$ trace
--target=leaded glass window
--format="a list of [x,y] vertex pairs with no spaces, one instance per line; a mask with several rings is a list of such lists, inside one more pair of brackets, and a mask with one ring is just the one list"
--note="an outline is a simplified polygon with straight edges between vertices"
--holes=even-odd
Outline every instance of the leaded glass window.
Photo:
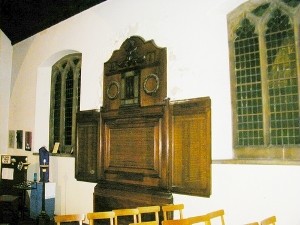
[[299,37],[299,17],[300,1],[292,0],[273,0],[275,1],[248,2],[243,4],[228,15],[229,35],[231,83],[233,106],[233,141],[235,158],[281,158],[300,159],[297,152],[300,146],[299,117],[299,59]]
[[248,19],[244,19],[241,26],[236,31],[237,37],[234,43],[235,57],[236,92],[238,118],[238,145],[244,146],[245,145],[259,145],[263,144],[263,127],[262,104],[261,73],[259,51],[259,42],[258,35],[254,33],[255,26],[251,24]]
[[300,143],[299,130],[299,110],[298,87],[298,82],[296,62],[295,43],[295,38],[293,28],[289,21],[289,18],[280,11],[277,8],[272,14],[272,16],[267,25],[268,28],[265,35],[267,51],[268,84],[270,112],[270,145],[281,145],[298,144]]
[[59,149],[60,153],[65,153],[69,154],[73,152],[73,149],[75,145],[76,123],[76,114],[79,110],[80,102],[81,69],[81,54],[73,54],[66,56],[61,59],[53,65],[52,69],[51,86],[51,92],[50,125],[50,139],[49,137],[50,143],[49,144],[50,150],[53,149],[54,144],[58,142],[59,144]]

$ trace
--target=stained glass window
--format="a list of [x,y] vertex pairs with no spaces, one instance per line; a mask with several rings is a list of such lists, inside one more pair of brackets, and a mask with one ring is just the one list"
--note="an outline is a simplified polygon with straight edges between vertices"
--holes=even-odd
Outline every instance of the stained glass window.
[[79,111],[80,102],[81,68],[81,54],[73,54],[64,57],[57,62],[53,65],[52,70],[52,77],[51,98],[50,121],[50,142],[49,146],[51,150],[56,142],[60,142],[59,149],[60,153],[72,153],[75,142],[76,120],[76,112]]
[[286,157],[285,151],[289,149],[289,158],[294,159],[295,155],[291,153],[294,149],[296,151],[300,148],[299,109],[299,93],[298,89],[299,85],[299,41],[299,29],[295,29],[299,24],[298,14],[300,1],[292,0],[263,2],[260,4],[249,1],[236,9],[228,15],[229,33],[229,41],[231,60],[231,78],[233,106],[233,141],[235,157],[240,158],[282,158]]

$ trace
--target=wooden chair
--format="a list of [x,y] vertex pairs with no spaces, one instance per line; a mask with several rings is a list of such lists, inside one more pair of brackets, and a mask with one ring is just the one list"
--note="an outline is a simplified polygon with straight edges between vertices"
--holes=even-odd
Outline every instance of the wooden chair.
[[60,215],[54,216],[54,221],[55,221],[57,225],[60,225],[61,223],[70,222],[76,222],[76,221],[80,224],[78,225],[82,225],[84,220],[85,220],[85,214],[70,214],[68,215]]
[[[114,225],[118,225],[118,217],[123,216],[132,216],[133,220],[132,218],[132,223],[137,223],[137,216],[139,212],[137,208],[133,208],[131,209],[120,209],[112,210],[115,214],[115,221]],[[128,224],[130,223],[129,221]]]
[[131,223],[128,225],[157,225],[157,221],[145,221],[145,222]]
[[191,223],[186,217],[185,219],[181,219],[169,220],[164,220],[162,221],[162,225],[191,225]]
[[223,209],[221,209],[216,211],[210,212],[207,214],[210,219],[210,223],[213,219],[220,217],[221,223],[223,225],[225,225],[224,214],[225,214]]
[[170,212],[179,211],[179,215],[180,217],[178,218],[183,219],[183,212],[182,212],[184,208],[184,204],[169,204],[171,205],[166,205],[162,206],[162,208],[164,220],[168,220],[168,216],[167,216],[168,214],[166,213]]
[[272,216],[270,217],[269,217],[261,221],[261,225],[275,225],[276,223],[276,216]]
[[105,212],[99,212],[87,213],[87,218],[89,221],[89,223],[90,225],[94,225],[94,220],[100,220],[109,219],[110,221],[110,225],[114,225],[114,222],[115,212],[111,211],[107,211]]
[[206,224],[204,225],[211,225],[210,219],[208,215],[202,215],[198,216],[195,216],[187,218],[191,225],[192,224],[197,224],[203,222]]
[[209,219],[208,215],[201,215],[199,216],[195,216],[187,218],[182,219],[168,220],[164,220],[162,221],[162,225],[187,225],[198,224],[202,223],[206,225],[211,225],[210,221],[210,217]]
[[159,216],[160,206],[146,206],[144,207],[137,207],[138,211],[139,211],[138,216],[138,223],[144,222],[142,220],[142,214],[154,213],[155,219],[158,225],[159,221]]
[[257,222],[254,222],[245,224],[246,225],[259,225],[259,223]]

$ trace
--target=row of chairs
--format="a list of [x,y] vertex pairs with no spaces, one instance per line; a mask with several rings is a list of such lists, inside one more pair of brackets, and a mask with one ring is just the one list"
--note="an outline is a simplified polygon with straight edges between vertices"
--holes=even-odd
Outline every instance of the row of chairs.
[[[186,218],[182,218],[175,220],[166,220],[162,221],[162,225],[190,225],[203,222],[206,225],[211,225],[212,219],[220,218],[219,224],[225,225],[224,215],[225,213],[223,209],[215,211],[205,214],[207,215],[203,215]],[[246,225],[276,225],[276,216],[271,216],[261,221],[260,223],[256,222],[245,224]]]
[[[154,213],[155,219],[154,221],[156,225],[159,223],[159,216],[160,206],[147,206],[143,207],[139,207],[130,209],[118,209],[110,211],[102,212],[96,212],[88,213],[87,215],[83,214],[62,215],[58,215],[54,217],[54,221],[59,225],[63,222],[79,222],[80,225],[82,225],[83,221],[87,218],[90,224],[90,225],[94,225],[94,221],[104,219],[110,219],[110,225],[118,225],[118,217],[123,216],[132,216],[133,218],[132,222],[135,224],[143,222],[142,219],[142,214],[147,213]],[[168,205],[162,206],[164,220],[168,220],[169,212],[178,210],[181,219],[183,217],[182,212],[184,205],[182,204],[178,204],[174,205]],[[151,221],[146,221],[150,224],[144,224],[147,225],[151,225],[150,223]]]
[[189,225],[198,224],[202,223],[206,225],[211,225],[213,220],[219,220],[219,224],[224,225],[225,225],[224,214],[225,214],[223,209],[218,210],[214,211],[213,211],[203,215],[194,216],[186,218],[183,218],[182,214],[181,214],[179,219],[168,220],[164,220],[162,221],[162,225]]
[[[104,212],[96,212],[88,213],[85,217],[85,214],[63,215],[55,216],[54,219],[57,224],[58,225],[62,222],[73,222],[77,221],[81,225],[86,218],[88,219],[90,225],[94,225],[94,221],[97,220],[110,219],[110,225],[118,225],[118,217],[123,216],[132,216],[132,221],[129,225],[159,225],[159,212],[161,208],[163,212],[163,218],[162,225],[189,225],[203,222],[206,225],[211,225],[212,220],[219,219],[219,224],[225,225],[224,214],[225,214],[223,209],[218,210],[211,212],[204,215],[200,215],[187,218],[183,218],[183,214],[184,204],[171,204],[169,205],[165,205],[160,208],[160,206],[150,206],[140,207],[129,209],[118,209],[110,211]],[[276,219],[277,217],[273,216],[261,221],[260,225],[275,225]],[[142,221],[142,213],[154,213],[154,221]],[[169,218],[170,212],[174,212],[178,211],[179,215],[179,219],[173,219]],[[257,222],[246,224],[247,225],[259,225],[259,223]]]
[[260,222],[254,222],[246,224],[245,225],[276,225],[276,216],[272,216],[270,217],[269,217],[261,221],[260,224],[258,223]]
[[[165,225],[193,224],[196,223],[205,222],[206,225],[211,225],[210,220],[220,216],[221,225],[225,225],[224,218],[224,210],[219,210],[209,213],[205,215],[196,216],[188,218],[183,218],[183,214],[184,204],[169,204],[171,205],[157,206],[150,206],[140,207],[129,209],[118,209],[110,211],[102,212],[96,212],[88,213],[85,217],[85,214],[63,215],[59,215],[54,217],[55,222],[59,225],[63,222],[73,222],[77,221],[81,225],[86,218],[88,219],[90,225],[94,225],[95,220],[110,219],[110,225],[118,225],[118,218],[121,216],[132,216],[132,223],[129,223],[129,225],[159,225],[159,213],[161,209],[163,213],[163,219],[162,224]],[[146,213],[154,213],[154,221],[142,221],[142,214]],[[170,218],[170,213],[173,213],[177,211],[179,215],[179,219],[175,220]]]

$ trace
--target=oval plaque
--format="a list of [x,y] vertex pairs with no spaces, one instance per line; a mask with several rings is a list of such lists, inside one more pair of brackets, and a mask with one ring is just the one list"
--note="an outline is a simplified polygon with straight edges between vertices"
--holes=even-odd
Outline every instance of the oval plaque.
[[106,93],[109,99],[112,100],[116,99],[118,97],[120,90],[119,84],[115,81],[113,81],[108,84]]
[[155,74],[149,74],[145,79],[143,84],[143,88],[146,94],[151,95],[156,92],[159,88],[159,79],[157,75]]

